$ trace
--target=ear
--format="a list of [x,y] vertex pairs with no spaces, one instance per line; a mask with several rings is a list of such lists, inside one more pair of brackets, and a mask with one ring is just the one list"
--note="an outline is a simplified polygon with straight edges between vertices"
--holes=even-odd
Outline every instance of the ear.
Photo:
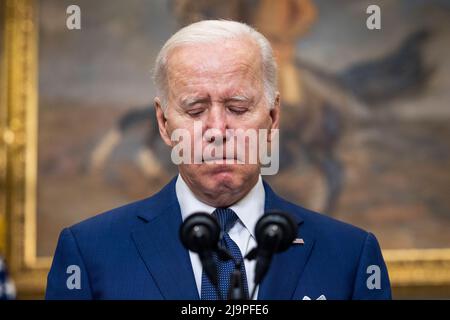
[[161,137],[166,144],[167,145],[171,147],[172,145],[171,141],[170,136],[167,129],[167,119],[166,119],[160,99],[157,96],[154,100],[154,102],[156,113],[156,119],[158,123],[159,131]]
[[274,132],[273,129],[279,129],[280,115],[280,93],[276,91],[276,96],[274,101],[274,105],[272,109],[270,111],[270,116],[272,121],[270,129],[270,133],[268,136],[268,141],[271,142],[272,140],[272,136]]

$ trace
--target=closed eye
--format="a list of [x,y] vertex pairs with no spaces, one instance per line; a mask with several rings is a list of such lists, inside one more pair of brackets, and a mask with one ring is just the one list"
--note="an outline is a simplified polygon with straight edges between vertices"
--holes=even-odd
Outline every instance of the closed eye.
[[228,109],[229,110],[233,113],[237,115],[239,115],[243,114],[248,111],[248,109],[243,107],[237,107],[232,106],[228,107]]
[[190,116],[195,117],[199,116],[200,115],[204,112],[204,109],[191,109],[193,110],[188,110],[187,112]]

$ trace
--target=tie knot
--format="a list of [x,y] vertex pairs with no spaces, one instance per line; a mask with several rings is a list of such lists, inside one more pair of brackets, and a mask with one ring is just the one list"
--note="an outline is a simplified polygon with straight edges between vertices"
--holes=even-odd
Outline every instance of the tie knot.
[[221,228],[222,232],[226,232],[226,233],[231,229],[238,219],[238,217],[236,213],[232,210],[228,208],[217,208],[213,213],[213,215],[217,218]]

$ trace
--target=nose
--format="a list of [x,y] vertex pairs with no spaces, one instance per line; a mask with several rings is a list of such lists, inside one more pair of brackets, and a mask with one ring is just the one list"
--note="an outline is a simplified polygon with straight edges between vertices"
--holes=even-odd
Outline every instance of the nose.
[[[214,129],[215,132],[220,133],[224,143],[226,139],[226,129],[228,128],[226,115],[225,110],[223,106],[217,104],[212,106],[211,107],[207,117],[205,127],[205,131],[209,129]],[[211,136],[205,138],[209,142],[214,142],[215,136]]]

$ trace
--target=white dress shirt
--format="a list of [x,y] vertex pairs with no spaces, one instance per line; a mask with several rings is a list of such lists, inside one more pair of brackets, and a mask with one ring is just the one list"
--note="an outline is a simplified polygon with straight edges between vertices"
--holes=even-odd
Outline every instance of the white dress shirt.
[[[240,250],[243,257],[252,249],[257,245],[254,234],[255,225],[264,212],[265,198],[265,192],[261,176],[260,176],[257,182],[247,195],[229,208],[235,212],[239,218],[235,225],[230,229],[228,233],[231,239],[236,243]],[[199,201],[179,174],[176,183],[176,193],[180,207],[183,221],[191,214],[200,211],[212,214],[216,208]],[[202,265],[199,257],[196,253],[189,251],[190,258],[199,295],[201,297],[202,269]],[[249,292],[250,295],[254,286],[254,275],[255,261],[244,260]],[[254,297],[256,300],[258,293],[258,287]]]

